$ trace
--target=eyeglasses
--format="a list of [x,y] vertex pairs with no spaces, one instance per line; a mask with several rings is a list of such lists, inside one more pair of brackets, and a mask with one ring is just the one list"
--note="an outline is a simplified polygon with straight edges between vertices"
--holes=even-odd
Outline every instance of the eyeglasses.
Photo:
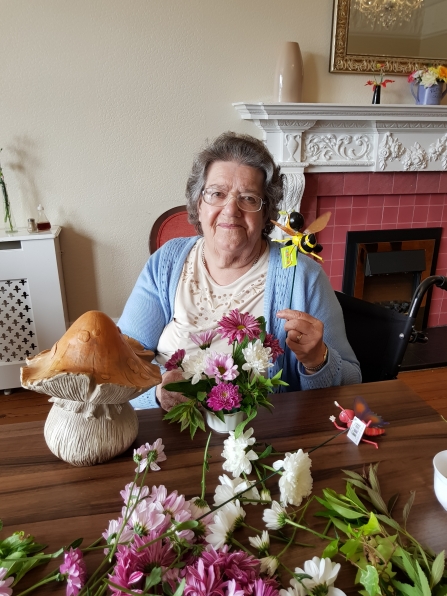
[[[207,204],[218,207],[224,207],[230,201],[231,195],[228,191],[218,187],[210,187],[202,190],[203,199]],[[264,203],[263,199],[249,192],[237,195],[236,200],[238,206],[242,211],[251,212],[255,212],[260,211]]]

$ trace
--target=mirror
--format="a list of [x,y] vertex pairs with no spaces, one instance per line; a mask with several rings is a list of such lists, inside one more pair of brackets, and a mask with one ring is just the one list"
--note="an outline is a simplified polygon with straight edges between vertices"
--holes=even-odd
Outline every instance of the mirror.
[[447,0],[334,0],[334,4],[330,72],[350,72],[369,73],[377,72],[377,62],[385,63],[387,74],[408,74],[426,65],[447,64]]

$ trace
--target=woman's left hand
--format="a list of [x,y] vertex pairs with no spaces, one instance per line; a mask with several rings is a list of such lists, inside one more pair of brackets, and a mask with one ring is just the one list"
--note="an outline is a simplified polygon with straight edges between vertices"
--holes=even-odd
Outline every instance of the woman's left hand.
[[294,353],[298,361],[302,363],[304,367],[314,367],[319,365],[323,362],[326,350],[323,338],[324,324],[318,319],[304,312],[286,309],[277,312],[277,317],[286,320],[284,328],[287,333],[286,344]]

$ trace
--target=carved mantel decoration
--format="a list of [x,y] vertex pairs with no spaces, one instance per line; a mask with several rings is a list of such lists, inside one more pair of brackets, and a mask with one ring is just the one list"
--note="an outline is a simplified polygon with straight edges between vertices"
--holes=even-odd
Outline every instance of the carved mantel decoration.
[[305,184],[304,172],[360,172],[433,171],[447,170],[447,106],[380,105],[370,106],[355,106],[336,104],[281,103],[273,104],[256,103],[250,104],[241,102],[233,104],[243,120],[252,120],[263,132],[263,138],[287,178],[287,194],[284,206],[286,210],[299,207]]

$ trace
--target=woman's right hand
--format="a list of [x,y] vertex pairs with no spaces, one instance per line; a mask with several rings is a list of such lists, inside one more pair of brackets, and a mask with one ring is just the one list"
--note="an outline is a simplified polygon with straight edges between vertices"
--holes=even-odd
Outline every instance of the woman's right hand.
[[161,407],[168,412],[172,407],[188,400],[180,393],[164,389],[164,385],[173,382],[183,380],[182,371],[177,369],[163,373],[161,384],[157,385],[156,390],[156,395]]

